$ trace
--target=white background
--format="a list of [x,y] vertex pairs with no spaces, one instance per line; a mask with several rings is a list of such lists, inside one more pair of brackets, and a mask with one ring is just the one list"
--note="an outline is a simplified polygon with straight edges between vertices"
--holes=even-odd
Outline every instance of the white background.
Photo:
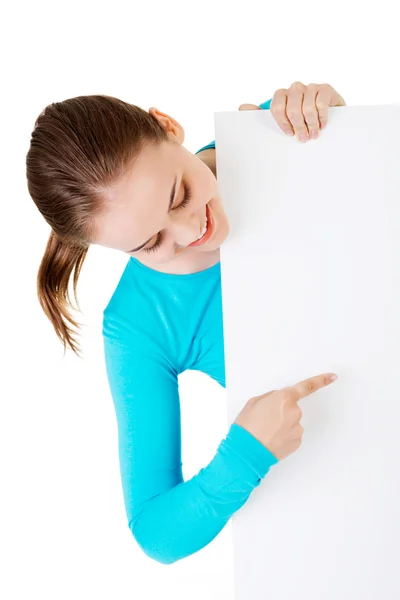
[[[400,135],[400,104],[393,106],[330,108],[330,128],[323,131],[319,143],[302,145],[281,135],[271,112],[225,112],[216,115],[217,170],[222,197],[229,198],[227,209],[231,232],[221,251],[228,415],[233,420],[247,399],[325,372],[338,373],[339,381],[300,401],[304,431],[302,448],[273,468],[245,506],[233,516],[235,589],[235,600],[290,600],[297,598],[308,600],[397,600],[400,596],[398,569],[400,529],[400,446],[398,430],[400,419],[399,367],[400,307],[400,175],[397,146]],[[315,165],[314,185],[309,185],[309,164]],[[369,122],[380,123],[380,128],[369,128]]]
[[[28,194],[25,177],[25,158],[35,119],[46,104],[79,95],[101,93],[114,95],[148,110],[152,105],[176,118],[186,129],[185,147],[193,152],[214,139],[214,111],[236,111],[241,103],[260,104],[273,96],[275,90],[297,81],[332,84],[350,105],[372,105],[399,102],[400,92],[398,72],[399,41],[394,2],[338,2],[324,6],[319,2],[263,2],[250,3],[214,2],[70,2],[62,4],[39,1],[3,5],[0,16],[2,69],[1,120],[1,275],[2,352],[0,422],[0,596],[8,600],[38,597],[42,600],[104,598],[149,600],[160,596],[181,599],[233,600],[233,576],[231,522],[208,547],[189,558],[167,567],[150,560],[141,552],[127,528],[119,475],[116,422],[103,366],[101,328],[102,314],[126,262],[126,256],[97,246],[90,250],[77,288],[82,315],[76,317],[84,324],[82,345],[85,357],[82,361],[70,353],[63,359],[62,347],[36,299],[36,275],[50,231]],[[186,480],[211,460],[228,427],[225,390],[202,373],[188,372],[180,376],[182,416],[183,469]],[[313,163],[308,170],[309,186],[315,181]]]

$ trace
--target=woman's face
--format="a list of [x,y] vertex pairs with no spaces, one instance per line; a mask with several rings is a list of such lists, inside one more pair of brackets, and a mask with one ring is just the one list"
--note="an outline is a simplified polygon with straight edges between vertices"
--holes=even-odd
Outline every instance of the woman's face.
[[[170,139],[157,146],[153,145],[145,147],[133,166],[107,192],[106,211],[96,219],[96,238],[94,243],[125,252],[151,268],[167,272],[180,272],[197,264],[204,264],[211,251],[215,253],[229,233],[229,223],[223,208],[216,178],[211,170],[201,159],[187,151],[183,146],[184,134],[183,128],[174,119],[155,109],[149,109],[168,133]],[[203,245],[187,247],[198,239],[204,230],[206,207],[211,215],[213,231],[211,237]],[[173,190],[173,201],[170,207],[170,201]]]

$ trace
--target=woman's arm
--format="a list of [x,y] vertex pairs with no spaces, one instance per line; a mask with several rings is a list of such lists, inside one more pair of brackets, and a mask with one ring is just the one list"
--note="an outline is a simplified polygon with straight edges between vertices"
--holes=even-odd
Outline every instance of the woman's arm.
[[217,178],[216,167],[216,152],[215,148],[210,148],[195,154],[202,160],[211,170],[216,178]]
[[184,481],[182,476],[180,408],[178,374],[151,323],[146,321],[146,327],[140,328],[113,314],[105,314],[103,330],[107,374],[117,417],[120,470],[128,525],[135,539],[147,556],[163,564],[171,564],[196,552],[211,542],[226,524],[232,515],[241,508],[269,470],[278,461],[269,450],[240,425],[232,424],[226,437],[220,444],[213,459],[190,480]]

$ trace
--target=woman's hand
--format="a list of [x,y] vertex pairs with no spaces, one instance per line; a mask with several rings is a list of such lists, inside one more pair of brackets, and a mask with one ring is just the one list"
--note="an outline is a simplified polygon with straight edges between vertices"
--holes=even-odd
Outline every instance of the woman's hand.
[[236,418],[234,423],[244,428],[266,447],[277,459],[281,460],[299,448],[301,444],[303,433],[303,428],[300,422],[303,413],[298,405],[299,400],[334,382],[332,376],[337,379],[337,375],[333,373],[325,373],[301,381],[295,385],[286,387],[280,390],[274,390],[248,400]]
[[[275,93],[271,103],[270,110],[282,131],[288,135],[296,135],[300,142],[304,142],[311,138],[316,140],[319,136],[319,129],[326,127],[328,119],[328,107],[345,106],[345,100],[328,84],[311,84],[307,86],[300,82],[294,82],[289,89],[278,89]],[[238,110],[262,110],[259,106],[249,104],[242,104]]]

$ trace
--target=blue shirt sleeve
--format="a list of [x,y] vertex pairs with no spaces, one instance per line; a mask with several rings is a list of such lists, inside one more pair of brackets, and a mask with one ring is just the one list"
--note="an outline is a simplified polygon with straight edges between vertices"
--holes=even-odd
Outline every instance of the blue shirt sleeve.
[[147,556],[163,564],[171,564],[198,551],[214,539],[235,512],[241,508],[269,470],[278,460],[266,447],[241,426],[232,423],[225,438],[221,441],[211,462],[189,480],[183,481],[181,455],[181,431],[178,374],[156,336],[139,332],[123,318],[112,313],[104,316],[103,330],[106,370],[117,418],[119,462],[125,507],[129,527],[136,541]]
[[[272,99],[269,100],[259,105],[258,106],[263,109],[268,110],[270,109],[270,104],[271,106]],[[195,155],[199,153],[204,150],[211,148],[215,148],[215,141],[214,141],[209,144],[203,147],[195,153]]]

